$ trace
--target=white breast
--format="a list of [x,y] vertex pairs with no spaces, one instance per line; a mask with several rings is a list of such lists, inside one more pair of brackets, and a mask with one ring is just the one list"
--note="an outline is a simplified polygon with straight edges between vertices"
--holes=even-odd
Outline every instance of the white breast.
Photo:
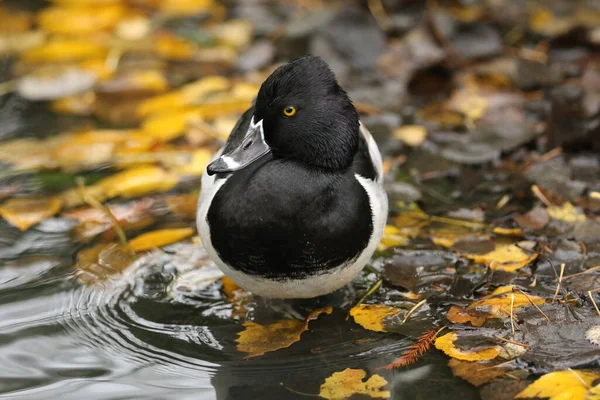
[[[370,156],[377,172],[376,181],[354,174],[357,180],[367,193],[372,214],[372,220],[373,232],[365,249],[354,259],[335,268],[329,269],[326,273],[302,279],[273,280],[245,274],[234,269],[221,260],[216,251],[212,245],[209,226],[207,220],[207,213],[213,198],[227,179],[215,180],[215,175],[211,176],[205,173],[202,178],[202,188],[199,200],[197,219],[198,230],[204,247],[211,258],[226,275],[244,289],[261,296],[275,298],[312,298],[332,292],[346,285],[359,274],[374,253],[384,231],[388,212],[388,201],[386,193],[383,187],[383,173],[381,156],[376,143],[366,128],[361,124],[360,130],[367,142]],[[213,160],[220,156],[222,149],[214,156]]]

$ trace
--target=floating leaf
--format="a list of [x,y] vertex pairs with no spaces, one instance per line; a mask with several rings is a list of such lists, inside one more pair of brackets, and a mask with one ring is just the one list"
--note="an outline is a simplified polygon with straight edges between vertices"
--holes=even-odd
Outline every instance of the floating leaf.
[[586,216],[579,211],[573,204],[569,202],[565,202],[562,206],[552,206],[547,208],[547,212],[550,218],[563,221],[569,223],[573,224],[578,223],[585,221]]
[[248,353],[248,358],[264,355],[264,353],[274,351],[288,347],[299,340],[302,333],[308,330],[309,321],[316,319],[321,313],[331,314],[333,308],[327,307],[315,310],[309,315],[305,321],[293,320],[282,320],[269,325],[261,325],[254,322],[247,322],[242,325],[246,328],[238,334],[239,336],[236,341],[238,343],[237,349],[242,352]]
[[567,370],[563,371],[552,372],[542,376],[515,397],[515,399],[532,399],[543,398],[551,400],[561,400],[565,399],[574,400],[585,400],[590,398],[587,396],[588,390],[593,383],[600,378],[598,371],[580,370]]
[[400,140],[409,146],[416,147],[422,144],[425,140],[427,135],[427,131],[424,126],[416,125],[405,125],[394,130],[394,137]]
[[12,198],[6,201],[0,205],[0,215],[12,225],[23,231],[47,218],[51,217],[58,213],[63,205],[60,198],[48,196],[48,197]]
[[129,244],[134,251],[144,251],[162,247],[179,241],[189,237],[193,235],[195,231],[191,228],[181,228],[179,229],[165,229],[144,233],[129,241]]
[[125,246],[115,243],[101,243],[92,247],[81,250],[77,255],[75,267],[76,275],[79,280],[86,284],[93,284],[104,280],[113,275],[120,273],[130,265],[136,258],[130,250]]
[[392,306],[382,305],[361,304],[354,307],[350,310],[350,314],[354,319],[355,322],[364,328],[372,331],[381,332],[387,332],[382,321],[387,317],[397,314],[400,310]]
[[[513,292],[514,286],[511,285],[498,288],[488,296],[472,303],[466,308],[467,312],[471,310],[488,313],[491,318],[504,318],[510,316],[511,301],[514,310],[520,307],[531,306],[532,302],[537,305],[545,304],[545,299],[537,296],[531,295],[526,296],[524,293]],[[510,298],[514,295],[514,301]]]
[[142,195],[153,192],[162,192],[167,191],[174,187],[178,180],[177,176],[164,170],[159,167],[140,167],[124,171],[101,181],[97,185],[103,189],[107,197],[114,197],[118,196],[127,197],[133,197]]
[[38,21],[40,28],[50,33],[66,35],[83,35],[95,32],[108,30],[114,27],[117,23],[124,15],[126,11],[122,5],[116,4],[108,4],[110,5],[96,6],[64,7],[50,7],[43,10],[38,14]]
[[477,263],[481,263],[486,265],[495,271],[498,270],[512,272],[522,268],[528,265],[536,259],[538,255],[537,253],[528,254],[516,244],[502,243],[496,244],[496,248],[491,252],[484,254],[465,254],[465,257],[474,261]]
[[500,368],[496,368],[488,363],[464,361],[455,358],[451,358],[447,365],[451,368],[453,374],[465,380],[475,386],[478,387],[496,378],[504,375],[504,371]]
[[491,346],[483,348],[483,346],[478,347],[478,350],[474,351],[468,351],[460,349],[453,344],[458,338],[458,333],[452,332],[435,339],[435,346],[437,349],[442,351],[449,356],[464,361],[475,361],[490,360],[495,358],[499,355],[502,348],[499,346]]
[[473,315],[478,313],[476,311],[470,312],[461,307],[455,306],[451,306],[446,316],[449,321],[453,323],[460,324],[464,324],[468,322],[475,327],[480,327],[485,323],[486,319],[486,315]]
[[352,369],[348,368],[342,371],[333,373],[321,386],[319,395],[324,398],[330,400],[341,400],[348,399],[356,394],[377,398],[387,399],[391,396],[391,392],[383,390],[388,382],[384,378],[374,373],[368,380],[364,381],[367,375],[366,371],[359,369]]

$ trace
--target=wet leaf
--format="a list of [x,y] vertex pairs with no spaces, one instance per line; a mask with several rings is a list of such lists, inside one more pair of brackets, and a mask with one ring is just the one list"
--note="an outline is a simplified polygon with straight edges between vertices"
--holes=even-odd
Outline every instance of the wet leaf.
[[367,396],[373,398],[381,398],[386,399],[390,397],[391,393],[382,389],[389,383],[383,378],[376,374],[372,375],[368,380],[364,381],[367,375],[366,371],[359,369],[352,369],[348,368],[343,371],[334,373],[321,385],[319,395],[325,399],[334,400],[342,400],[347,399],[356,394]]
[[[513,305],[513,310],[522,307],[532,306],[531,302],[537,305],[545,304],[545,299],[537,296],[531,295],[526,296],[521,293],[517,293],[513,292],[514,286],[508,286],[500,287],[495,290],[489,295],[470,304],[466,309],[467,311],[472,310],[488,313],[491,318],[504,318],[510,316],[511,301]],[[514,301],[510,298],[514,295]]]
[[46,219],[53,216],[59,212],[62,206],[61,200],[56,197],[48,196],[46,197],[12,198],[0,204],[0,215],[12,225],[24,231],[33,226]]
[[390,225],[386,225],[382,238],[377,248],[380,252],[392,247],[402,246],[408,244],[410,238],[405,235],[400,229],[394,226]]
[[516,244],[504,243],[500,243],[496,245],[495,250],[485,254],[465,254],[465,257],[470,259],[478,263],[484,264],[494,271],[498,270],[512,272],[522,268],[528,265],[536,259],[538,255],[537,253],[528,254]]
[[179,241],[187,238],[193,235],[195,231],[191,228],[180,228],[178,229],[165,229],[144,233],[130,240],[129,244],[134,251],[144,251],[162,247]]
[[567,370],[563,371],[552,372],[541,377],[516,396],[515,399],[523,399],[546,398],[552,400],[570,399],[575,400],[584,400],[588,399],[587,394],[590,387],[593,382],[600,378],[600,374],[596,371],[582,370]]
[[550,219],[546,209],[536,206],[530,211],[525,214],[520,215],[514,218],[521,228],[526,229],[538,230],[544,228],[548,223]]
[[415,147],[421,145],[425,140],[427,135],[427,131],[424,126],[416,125],[407,125],[397,128],[394,132],[394,137],[400,140],[409,146]]
[[400,310],[392,306],[382,305],[361,304],[350,309],[350,314],[354,319],[355,322],[366,329],[377,332],[387,332],[382,321],[387,317],[397,314]]
[[453,374],[465,380],[475,386],[478,387],[496,378],[504,375],[504,371],[500,368],[494,368],[494,365],[489,363],[463,361],[455,358],[451,358],[447,365],[452,369]]
[[484,348],[480,348],[474,351],[468,351],[457,348],[454,343],[458,338],[458,333],[452,332],[437,338],[435,342],[435,346],[437,349],[442,351],[449,356],[464,361],[480,361],[491,360],[495,358],[500,354],[501,348],[500,346],[491,346]]
[[547,208],[547,212],[550,218],[562,221],[573,224],[585,221],[586,217],[575,207],[570,202],[566,202],[561,206],[552,206]]
[[333,311],[331,307],[328,307],[315,310],[304,321],[296,320],[282,320],[269,325],[261,325],[250,321],[243,324],[245,330],[238,334],[238,338],[236,339],[238,351],[249,354],[245,358],[249,358],[263,355],[267,352],[271,352],[288,347],[299,340],[302,333],[308,330],[308,325],[310,321],[319,317],[322,313],[329,314]]
[[446,316],[449,321],[453,323],[462,324],[469,322],[472,326],[476,327],[480,327],[485,323],[486,319],[486,315],[477,315],[478,313],[476,311],[471,313],[463,308],[455,306],[451,306]]
[[135,256],[131,253],[130,249],[122,245],[115,243],[101,243],[91,247],[80,251],[77,255],[75,266],[76,275],[79,280],[86,284],[94,284],[103,281],[112,276],[120,273],[128,267],[135,260]]
[[118,4],[109,4],[101,6],[61,7],[50,7],[43,10],[38,14],[38,22],[41,28],[50,33],[66,35],[83,35],[95,32],[108,30],[114,27],[120,19],[124,16],[126,11],[122,5]]
[[69,62],[79,61],[89,59],[105,58],[107,54],[107,49],[102,45],[89,40],[81,39],[55,38],[39,46],[26,51],[22,55],[23,60],[32,63]]

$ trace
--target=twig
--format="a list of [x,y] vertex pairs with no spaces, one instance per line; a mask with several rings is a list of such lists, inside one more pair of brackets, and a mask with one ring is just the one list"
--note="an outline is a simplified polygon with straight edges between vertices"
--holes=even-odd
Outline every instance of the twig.
[[562,154],[563,150],[562,147],[559,146],[547,152],[540,157],[540,160],[545,161],[547,161],[558,156]]
[[591,387],[588,383],[583,380],[580,375],[577,374],[576,371],[575,371],[570,368],[567,369],[580,381],[580,382],[586,389],[590,389]]
[[600,311],[591,293],[592,292],[588,290],[588,296],[593,304],[599,316],[600,316]]
[[531,189],[535,196],[541,201],[548,207],[554,206],[553,205],[548,199],[541,191],[537,185],[532,185]]
[[412,308],[406,315],[402,322],[402,324],[404,324],[413,312],[424,304],[427,300],[428,299],[423,299]]
[[530,346],[526,344],[518,342],[511,340],[498,336],[494,336],[496,339],[513,344],[520,346],[527,347],[525,348],[530,348]]
[[525,296],[528,300],[538,311],[546,320],[550,322],[550,320],[548,316],[537,306],[529,296],[527,293],[522,290],[518,288],[516,288],[516,290]]
[[390,19],[386,12],[381,0],[368,0],[367,4],[370,11],[376,20],[381,29],[385,31],[389,30],[391,23]]
[[514,294],[511,293],[511,297],[510,316],[511,325],[512,333],[513,338],[515,334],[515,328],[513,318],[514,297]]
[[587,274],[600,270],[600,265],[588,269],[584,271],[577,273],[565,276],[563,276],[563,280],[569,279],[575,277]]
[[510,200],[510,196],[508,195],[504,195],[498,202],[496,206],[496,209],[500,209],[504,207]]
[[560,274],[558,279],[558,283],[556,289],[552,302],[554,304],[558,295],[563,277],[565,267],[565,263],[562,263],[560,266]]

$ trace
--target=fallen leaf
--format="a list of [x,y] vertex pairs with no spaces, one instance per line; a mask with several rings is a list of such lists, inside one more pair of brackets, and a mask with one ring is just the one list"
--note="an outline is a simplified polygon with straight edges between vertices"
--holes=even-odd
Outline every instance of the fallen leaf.
[[193,235],[195,231],[191,228],[181,228],[179,229],[165,229],[144,233],[130,240],[129,244],[134,251],[144,251],[162,247],[179,241],[189,237]]
[[394,226],[390,225],[386,225],[384,232],[378,247],[377,246],[378,251],[383,251],[391,247],[403,246],[408,244],[410,238],[405,235],[400,229]]
[[83,35],[95,32],[108,30],[114,27],[125,14],[126,10],[121,4],[109,4],[108,5],[96,6],[62,7],[50,7],[42,10],[38,15],[38,21],[40,28],[50,33],[66,35]]
[[342,400],[347,399],[356,394],[364,395],[373,398],[381,398],[386,399],[392,396],[390,392],[382,389],[388,382],[381,376],[374,374],[367,380],[363,381],[367,375],[366,371],[359,369],[352,369],[348,368],[340,372],[336,372],[326,379],[321,386],[319,395],[324,398],[330,400]]
[[521,228],[526,229],[538,230],[544,228],[549,222],[549,216],[546,210],[539,206],[533,207],[533,209],[526,213],[515,217],[514,219]]
[[254,322],[245,322],[243,325],[245,329],[238,334],[238,338],[236,339],[238,351],[249,353],[245,358],[249,358],[263,355],[267,352],[271,352],[288,347],[299,340],[302,333],[308,330],[308,325],[310,321],[316,319],[321,313],[331,314],[333,308],[327,307],[315,310],[309,315],[305,321],[295,320],[282,320],[269,325],[261,325]]
[[416,125],[405,125],[394,130],[394,137],[400,140],[409,146],[416,147],[422,144],[425,140],[427,135],[427,131],[424,126]]
[[474,311],[471,313],[463,308],[456,306],[451,306],[446,316],[449,321],[453,323],[462,324],[469,322],[472,326],[476,327],[480,327],[485,323],[486,319],[486,315],[476,315],[481,313]]
[[516,244],[504,243],[498,243],[493,251],[485,254],[464,254],[465,257],[472,260],[477,263],[485,264],[491,269],[495,271],[502,270],[500,271],[512,272],[522,268],[528,265],[536,259],[538,255],[537,253],[528,254]]
[[466,351],[458,348],[453,344],[458,338],[458,334],[455,332],[451,332],[439,337],[435,341],[435,346],[437,349],[442,351],[450,357],[465,361],[481,361],[494,359],[499,355],[502,348],[499,346],[492,346],[484,348],[480,348],[476,351]]
[[32,226],[58,213],[62,207],[62,203],[60,199],[56,197],[50,196],[46,197],[11,198],[0,205],[0,215],[12,225],[18,228],[23,232]]
[[153,192],[162,192],[167,191],[174,187],[178,180],[177,176],[158,167],[148,166],[150,167],[140,167],[127,170],[100,181],[97,185],[102,188],[107,197],[111,198],[116,196],[129,197],[134,197]]
[[251,294],[240,287],[234,282],[230,278],[226,277],[222,277],[223,291],[226,296],[228,302],[232,304],[233,310],[232,317],[236,317],[241,318],[245,316],[246,312],[245,304],[250,300]]
[[121,272],[129,266],[136,258],[128,247],[115,243],[101,243],[92,247],[81,250],[77,255],[76,262],[74,268],[78,279],[85,284],[94,284],[103,281],[112,276]]
[[[528,297],[521,293],[513,292],[514,286],[510,285],[497,288],[492,294],[470,304],[466,309],[467,311],[472,310],[488,313],[491,318],[507,318],[510,314],[511,301],[513,304],[513,310],[521,307],[532,306],[530,300],[537,305],[545,304],[545,299],[534,295],[528,295]],[[514,301],[510,298],[514,295]]]
[[585,221],[586,216],[577,209],[573,204],[569,202],[565,202],[562,206],[552,206],[547,208],[547,212],[550,217],[555,220],[560,220],[569,223],[573,224],[578,223]]
[[515,399],[539,398],[543,398],[551,400],[585,400],[589,398],[586,395],[593,382],[600,378],[600,374],[596,371],[584,370],[567,370],[563,371],[552,372],[542,376],[515,397]]
[[22,59],[27,62],[34,63],[41,63],[78,61],[88,59],[92,59],[105,58],[107,54],[107,49],[102,45],[89,40],[80,39],[54,38],[39,46],[28,50],[22,54]]
[[361,304],[350,309],[350,314],[354,319],[355,322],[366,329],[377,332],[387,332],[382,321],[387,317],[397,314],[400,310],[392,306],[382,305]]
[[494,368],[494,365],[489,363],[465,361],[453,358],[448,362],[448,366],[452,369],[452,374],[463,379],[475,386],[478,387],[496,378],[504,375],[504,371],[500,368]]
[[189,15],[198,14],[202,12],[207,10],[214,5],[214,0],[159,0],[158,3],[158,8],[164,13],[170,15]]

